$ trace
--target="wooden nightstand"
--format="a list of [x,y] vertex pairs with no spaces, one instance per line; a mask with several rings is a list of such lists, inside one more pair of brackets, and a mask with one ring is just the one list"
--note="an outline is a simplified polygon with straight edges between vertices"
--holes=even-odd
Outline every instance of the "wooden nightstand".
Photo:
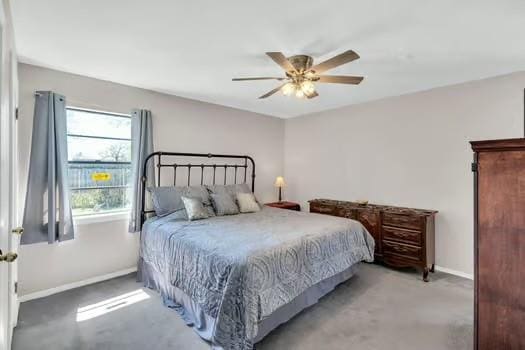
[[284,209],[294,210],[296,211],[300,211],[300,206],[299,204],[294,202],[282,201],[283,202],[279,202],[265,203],[266,207],[267,206]]

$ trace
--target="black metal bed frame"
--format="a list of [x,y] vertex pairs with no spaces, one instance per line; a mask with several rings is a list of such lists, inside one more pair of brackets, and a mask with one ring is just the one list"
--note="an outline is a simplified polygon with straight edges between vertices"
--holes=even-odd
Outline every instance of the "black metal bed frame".
[[[227,172],[228,168],[234,168],[234,184],[237,184],[237,177],[238,169],[244,169],[243,183],[247,183],[248,178],[247,176],[248,168],[251,168],[251,190],[254,191],[255,185],[255,163],[252,157],[245,155],[235,155],[190,153],[168,152],[159,151],[149,154],[146,158],[143,165],[143,175],[141,181],[141,228],[147,215],[154,212],[154,210],[146,210],[146,189],[148,181],[147,174],[149,160],[157,163],[153,167],[153,187],[161,186],[161,170],[164,168],[173,168],[173,186],[176,186],[177,178],[177,170],[181,168],[187,168],[187,185],[191,185],[191,168],[200,168],[200,185],[204,185],[204,170],[208,168],[213,169],[213,185],[216,185],[216,175],[217,169],[224,169],[224,185],[227,185]],[[173,157],[205,158],[209,159],[213,158],[228,159],[244,159],[243,164],[211,164],[207,163],[193,164],[188,162],[183,164],[179,163],[175,163],[162,162],[162,157]],[[251,166],[248,163],[250,160]]]

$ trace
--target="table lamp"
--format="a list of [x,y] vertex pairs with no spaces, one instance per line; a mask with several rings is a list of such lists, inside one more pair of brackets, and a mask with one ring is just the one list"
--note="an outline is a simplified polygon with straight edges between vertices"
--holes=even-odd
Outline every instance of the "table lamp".
[[286,186],[284,179],[282,176],[278,176],[275,181],[274,186],[279,188],[279,202],[282,202],[282,189],[285,185]]

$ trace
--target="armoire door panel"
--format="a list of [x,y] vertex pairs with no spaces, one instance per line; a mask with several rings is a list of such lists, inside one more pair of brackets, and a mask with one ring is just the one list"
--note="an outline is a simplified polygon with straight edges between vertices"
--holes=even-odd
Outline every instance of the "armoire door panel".
[[478,349],[525,349],[525,338],[521,335],[525,325],[525,151],[503,151],[481,152],[478,156],[478,183],[477,262],[477,338]]

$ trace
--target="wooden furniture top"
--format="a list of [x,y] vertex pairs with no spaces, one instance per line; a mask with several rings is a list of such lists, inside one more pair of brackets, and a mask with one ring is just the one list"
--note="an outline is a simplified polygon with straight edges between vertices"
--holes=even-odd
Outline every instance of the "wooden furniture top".
[[288,201],[283,201],[279,202],[265,203],[265,205],[272,207],[286,209],[294,209],[301,206],[297,203]]
[[308,202],[314,202],[322,204],[344,206],[349,208],[364,209],[374,210],[392,213],[398,214],[411,215],[426,216],[430,216],[434,215],[438,213],[438,211],[434,210],[419,209],[402,207],[391,206],[387,205],[367,204],[365,205],[353,202],[327,199],[313,199]]
[[514,139],[491,140],[475,141],[470,141],[472,148],[475,152],[494,151],[524,150],[525,150],[525,138],[518,138]]

